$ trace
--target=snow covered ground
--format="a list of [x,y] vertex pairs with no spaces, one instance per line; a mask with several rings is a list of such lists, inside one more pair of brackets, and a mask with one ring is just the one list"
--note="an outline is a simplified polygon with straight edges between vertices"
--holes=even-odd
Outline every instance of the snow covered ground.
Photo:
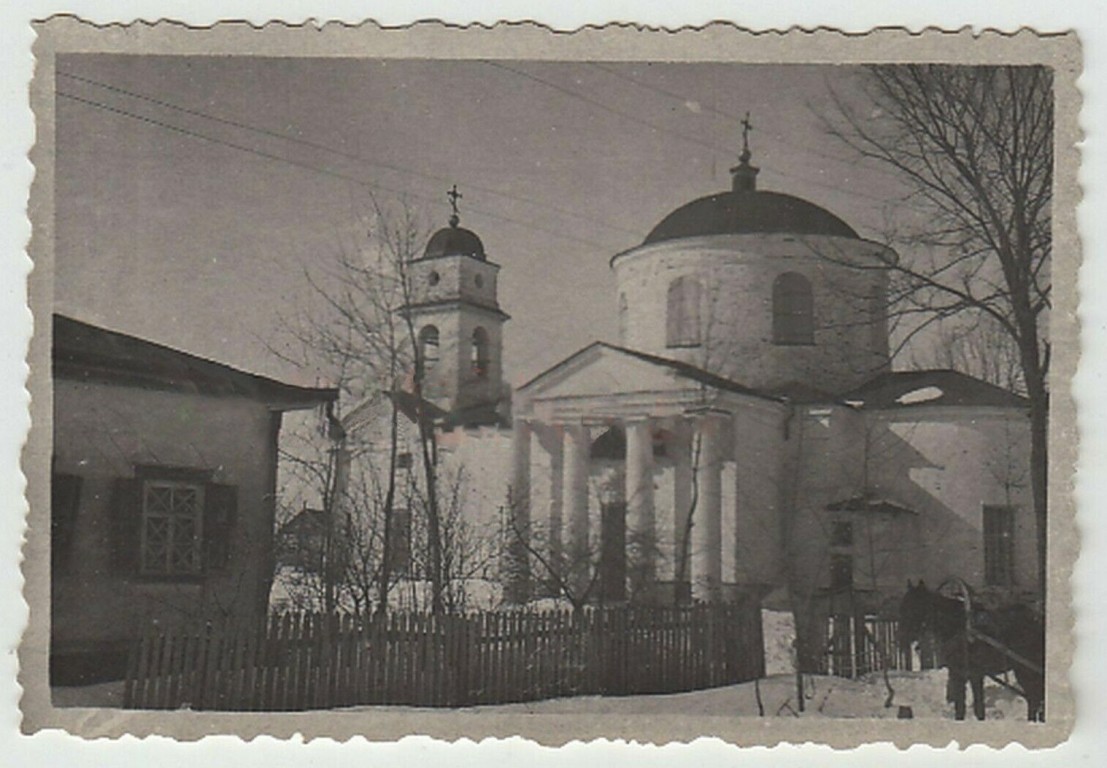
[[[667,695],[619,697],[583,697],[514,704],[474,707],[463,710],[469,712],[591,714],[625,715],[677,713],[684,715],[759,717],[758,688],[765,717],[898,718],[899,706],[910,706],[915,719],[953,719],[953,707],[945,702],[946,673],[942,669],[921,672],[896,672],[889,677],[895,694],[891,708],[884,707],[887,692],[882,675],[872,675],[856,680],[824,676],[805,676],[805,712],[798,712],[795,676],[791,675],[774,675],[760,681],[699,691]],[[1013,693],[993,683],[986,685],[986,719],[1026,719],[1025,702]]]
[[[823,676],[805,676],[805,712],[799,714],[794,674],[772,675],[758,682],[670,695],[611,697],[589,696],[523,703],[465,708],[463,712],[592,714],[625,715],[677,713],[683,715],[734,716],[759,717],[757,698],[759,689],[765,717],[897,718],[900,706],[910,706],[915,719],[953,719],[953,708],[945,700],[946,673],[943,669],[919,672],[896,672],[889,676],[895,693],[892,707],[884,708],[887,693],[882,676],[873,674],[856,680]],[[54,688],[54,706],[119,707],[122,699],[122,683],[110,683],[77,688]],[[1022,698],[990,681],[986,686],[986,712],[988,720],[1010,719],[1025,720],[1026,708]],[[413,711],[408,707],[355,707],[348,711]]]

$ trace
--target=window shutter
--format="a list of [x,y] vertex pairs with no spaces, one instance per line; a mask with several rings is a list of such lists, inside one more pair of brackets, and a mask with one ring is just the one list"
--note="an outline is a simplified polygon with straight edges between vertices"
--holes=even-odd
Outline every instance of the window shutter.
[[230,562],[231,550],[231,538],[234,527],[237,509],[237,490],[235,486],[211,483],[206,486],[203,528],[204,571],[215,572],[226,570]]
[[142,493],[143,483],[140,479],[117,478],[114,483],[109,512],[110,516],[110,525],[109,568],[112,573],[120,575],[132,575],[138,572],[140,551],[142,516]]

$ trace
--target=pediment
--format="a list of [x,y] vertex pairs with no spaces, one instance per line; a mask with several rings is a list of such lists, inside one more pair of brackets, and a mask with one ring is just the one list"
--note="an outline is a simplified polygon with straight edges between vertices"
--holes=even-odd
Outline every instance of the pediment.
[[563,398],[597,397],[649,392],[676,393],[702,390],[703,385],[665,365],[643,359],[620,349],[597,343],[585,348],[559,363],[520,388],[518,394],[526,399],[541,400]]

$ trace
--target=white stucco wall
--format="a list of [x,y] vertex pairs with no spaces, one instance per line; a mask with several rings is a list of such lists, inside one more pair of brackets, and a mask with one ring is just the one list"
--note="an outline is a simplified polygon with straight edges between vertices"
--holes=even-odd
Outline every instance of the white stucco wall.
[[[621,343],[627,347],[689,362],[753,387],[770,387],[793,381],[837,391],[855,387],[888,367],[888,331],[879,311],[886,291],[886,276],[881,270],[852,268],[851,263],[872,267],[884,248],[872,242],[833,237],[809,237],[773,234],[747,234],[680,239],[644,246],[619,255],[613,262],[619,302],[625,296],[627,309]],[[772,288],[775,278],[788,271],[804,275],[813,285],[815,344],[799,346],[774,345],[772,335]],[[668,285],[679,276],[693,276],[701,282],[701,345],[697,347],[667,347],[666,312]]]
[[[56,651],[77,650],[134,637],[139,628],[155,620],[166,623],[227,609],[243,617],[264,609],[272,576],[271,558],[275,462],[275,418],[265,406],[244,398],[207,396],[57,379],[54,386],[55,419],[54,472],[78,475],[82,480],[76,527],[67,568],[53,581],[53,637]],[[237,486],[237,517],[230,544],[233,555],[228,570],[193,583],[158,582],[147,578],[114,574],[111,565],[112,491],[115,478],[133,478],[136,464],[212,470],[212,481]]]
[[1029,465],[1029,418],[1015,409],[969,409],[921,407],[872,415],[868,422],[875,454],[884,458],[872,464],[875,486],[895,492],[920,510],[920,575],[934,585],[953,575],[979,586],[984,584],[983,506],[988,505],[1007,506],[1015,509],[1014,554],[1014,589],[1033,591],[1036,587],[1035,531]]

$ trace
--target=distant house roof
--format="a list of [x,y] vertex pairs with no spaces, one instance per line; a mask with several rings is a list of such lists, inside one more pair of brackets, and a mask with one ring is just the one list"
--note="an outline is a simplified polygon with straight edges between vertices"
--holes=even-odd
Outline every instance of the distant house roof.
[[301,387],[243,371],[153,342],[56,314],[53,318],[53,364],[55,377],[73,380],[97,381],[136,387],[221,396],[247,397],[279,410],[297,410],[336,400],[338,389]]
[[1021,408],[1028,406],[1028,401],[1015,393],[973,377],[953,370],[924,370],[920,371],[901,371],[884,373],[856,389],[839,397],[841,401],[860,404],[864,408],[885,409],[913,408],[928,406],[981,406]]

